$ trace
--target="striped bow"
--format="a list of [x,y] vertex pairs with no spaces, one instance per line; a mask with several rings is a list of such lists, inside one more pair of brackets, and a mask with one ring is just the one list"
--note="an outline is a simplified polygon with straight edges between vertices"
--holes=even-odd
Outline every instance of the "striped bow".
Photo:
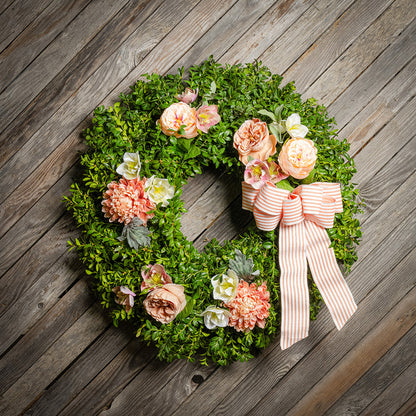
[[275,229],[280,221],[279,236],[279,261],[281,272],[280,282],[282,315],[281,332],[281,348],[286,349],[298,341],[308,336],[309,324],[309,300],[307,278],[307,260],[314,280],[329,310],[337,328],[341,329],[345,323],[357,308],[350,291],[338,267],[333,249],[330,246],[330,240],[325,229],[333,227],[335,213],[343,211],[340,184],[322,182],[299,186],[292,192],[278,188],[269,182],[258,190],[243,181],[243,208],[253,212],[258,228],[267,232]]

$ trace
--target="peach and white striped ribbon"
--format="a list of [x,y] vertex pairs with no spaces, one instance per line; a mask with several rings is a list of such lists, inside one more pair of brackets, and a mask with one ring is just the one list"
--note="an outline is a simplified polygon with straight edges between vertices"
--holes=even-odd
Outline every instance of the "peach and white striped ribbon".
[[333,226],[335,213],[343,211],[340,185],[336,183],[316,183],[300,186],[292,192],[278,188],[270,182],[258,190],[243,181],[243,208],[252,211],[259,229],[267,231],[275,229],[280,221],[279,242],[279,254],[282,319],[281,328],[281,346],[283,350],[309,335],[309,300],[307,278],[307,260],[314,280],[329,310],[337,328],[341,329],[345,323],[357,308],[350,291],[338,267],[328,234],[325,229]]

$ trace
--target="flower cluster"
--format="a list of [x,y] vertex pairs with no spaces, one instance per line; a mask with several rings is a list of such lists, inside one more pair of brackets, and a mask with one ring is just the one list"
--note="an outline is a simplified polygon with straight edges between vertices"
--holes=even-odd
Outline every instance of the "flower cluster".
[[[277,140],[275,136],[270,134],[266,123],[258,119],[248,120],[244,122],[234,135],[234,148],[238,151],[240,160],[247,167],[244,175],[245,181],[257,189],[261,188],[266,182],[276,183],[290,176],[299,179],[304,179],[310,174],[314,167],[317,157],[317,150],[312,140],[304,139],[309,130],[306,126],[302,125],[299,114],[295,113],[290,115],[287,119],[273,124],[279,133],[287,133],[290,138],[281,148],[278,158],[278,164],[272,160],[272,156],[276,153],[276,148]],[[264,110],[263,113],[274,115]]]
[[[229,269],[226,274],[214,276],[211,280],[213,288],[213,298],[222,301],[221,306],[228,308],[226,309],[212,305],[208,306],[201,315],[204,317],[204,324],[209,329],[228,326],[233,327],[237,331],[247,332],[251,330],[256,326],[264,328],[266,319],[269,315],[270,301],[270,295],[267,289],[266,281],[258,285],[254,283],[249,284],[246,280],[240,278],[234,270]],[[239,258],[245,265],[250,262],[240,253],[239,253],[243,258]],[[252,274],[257,275],[258,271]],[[252,270],[248,271],[251,275]]]
[[[174,284],[171,277],[167,274],[162,265],[156,264],[144,267],[142,271],[142,276],[143,280],[141,286],[141,293],[149,293],[143,302],[146,312],[156,320],[164,324],[166,324],[174,320],[179,313],[186,307],[186,298],[184,292],[184,287],[178,284]],[[135,293],[125,286],[119,286],[112,289],[116,295],[115,302],[125,307],[126,312],[130,311],[134,304],[134,299]]]
[[191,139],[198,136],[199,132],[208,133],[209,128],[219,123],[221,119],[218,113],[218,109],[217,105],[203,105],[197,109],[194,108],[189,105],[196,100],[198,93],[198,89],[195,91],[187,88],[183,94],[175,96],[180,102],[171,104],[162,114],[158,122],[163,133],[169,136],[174,136],[178,138],[182,138]]

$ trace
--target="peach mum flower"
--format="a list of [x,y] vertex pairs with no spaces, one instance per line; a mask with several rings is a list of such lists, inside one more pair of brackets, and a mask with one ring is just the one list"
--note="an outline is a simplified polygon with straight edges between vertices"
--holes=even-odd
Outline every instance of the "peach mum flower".
[[140,178],[129,180],[123,178],[118,182],[112,181],[108,186],[108,190],[103,194],[104,199],[102,202],[102,210],[110,222],[118,221],[119,223],[129,224],[134,217],[139,217],[145,225],[148,219],[153,217],[155,215],[147,212],[154,209],[155,209],[155,204],[149,200],[145,191],[145,185],[146,179],[140,180]]
[[235,298],[224,305],[229,308],[231,315],[229,319],[229,326],[233,327],[238,331],[248,332],[248,331],[253,329],[256,325],[261,328],[264,328],[265,324],[265,320],[269,315],[269,311],[270,305],[269,301],[270,297],[265,281],[259,287],[254,283],[249,285],[246,281],[241,280],[238,286],[237,295]]

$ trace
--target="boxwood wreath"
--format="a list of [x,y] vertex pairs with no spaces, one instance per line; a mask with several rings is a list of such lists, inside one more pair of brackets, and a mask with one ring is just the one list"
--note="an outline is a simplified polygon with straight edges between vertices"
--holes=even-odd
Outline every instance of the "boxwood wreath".
[[[329,117],[325,108],[311,98],[303,102],[293,83],[281,87],[282,77],[272,73],[259,62],[243,65],[221,66],[212,57],[200,65],[191,67],[185,80],[183,68],[175,75],[146,74],[110,108],[99,107],[95,110],[92,125],[83,132],[89,150],[80,157],[84,176],[71,185],[71,196],[66,198],[66,204],[83,234],[69,245],[76,248],[88,274],[93,276],[94,287],[103,307],[109,310],[115,326],[121,321],[129,321],[139,337],[158,348],[158,358],[168,361],[183,358],[194,361],[196,356],[205,365],[210,359],[222,366],[237,360],[246,361],[271,343],[279,331],[281,315],[279,297],[278,230],[265,232],[251,224],[238,238],[221,244],[213,239],[200,253],[181,232],[181,215],[185,210],[181,198],[182,187],[191,176],[202,173],[205,166],[228,171],[240,184],[244,168],[233,145],[234,134],[246,120],[260,119],[266,122],[277,139],[277,153],[288,136],[279,126],[293,114],[298,114],[318,152],[314,170],[302,181],[291,176],[277,183],[279,187],[289,189],[313,181],[341,183],[344,211],[336,216],[334,228],[328,230],[336,257],[347,273],[356,259],[355,249],[361,235],[358,220],[353,217],[359,211],[358,192],[351,179],[355,171],[354,162],[348,155],[349,145],[346,140],[338,141],[333,118]],[[112,223],[104,216],[102,202],[111,182],[121,183],[122,177],[118,172],[125,172],[141,163],[139,178],[164,178],[173,196],[145,211],[144,218],[136,218],[125,226],[115,218]],[[257,325],[247,330],[238,330],[231,326],[206,325],[204,311],[210,308],[226,309],[221,296],[213,298],[213,283],[233,278],[234,271],[240,281],[247,280],[258,290],[264,282],[270,297],[262,299],[269,304],[267,319],[258,318]],[[219,117],[204,133],[200,123],[197,137],[187,138],[184,124],[175,131],[163,133],[159,120],[165,109],[181,101],[196,109],[205,106],[216,106]],[[183,286],[187,305],[170,323],[163,323],[153,318],[144,308],[144,301],[154,288],[166,283]],[[311,320],[315,318],[320,307],[321,297],[313,281],[309,278]]]

